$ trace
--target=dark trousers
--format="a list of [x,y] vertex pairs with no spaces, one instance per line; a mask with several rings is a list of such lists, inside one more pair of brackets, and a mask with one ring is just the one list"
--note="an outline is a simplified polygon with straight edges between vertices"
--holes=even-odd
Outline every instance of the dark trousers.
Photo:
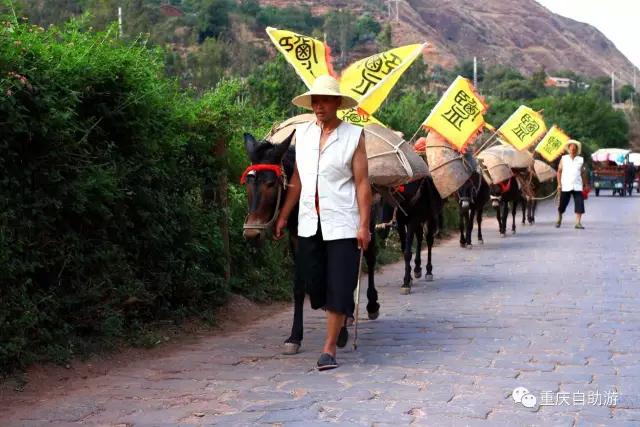
[[574,200],[575,214],[585,214],[584,200],[583,195],[581,191],[562,191],[560,197],[560,203],[558,208],[559,214],[564,214],[570,200],[572,195]]
[[359,273],[360,252],[358,248],[357,239],[353,238],[324,241],[320,224],[319,222],[316,235],[309,237],[299,237],[296,261],[296,272],[297,278],[303,281],[313,309],[325,308],[330,311],[347,315],[352,315],[354,310],[354,291],[356,287]]

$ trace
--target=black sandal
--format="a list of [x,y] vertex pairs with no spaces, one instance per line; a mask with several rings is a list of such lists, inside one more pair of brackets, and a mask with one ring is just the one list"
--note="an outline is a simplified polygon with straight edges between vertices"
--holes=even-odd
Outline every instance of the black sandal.
[[338,367],[337,361],[336,361],[335,357],[328,353],[322,353],[319,358],[317,362],[317,367],[319,371],[329,370],[330,369],[334,369]]

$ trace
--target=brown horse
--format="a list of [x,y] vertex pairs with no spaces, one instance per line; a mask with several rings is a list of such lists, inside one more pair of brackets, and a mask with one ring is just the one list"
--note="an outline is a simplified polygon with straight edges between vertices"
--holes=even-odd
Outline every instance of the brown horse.
[[[281,206],[286,198],[287,182],[293,175],[295,160],[295,147],[291,145],[293,133],[283,142],[277,145],[267,141],[258,142],[251,134],[245,134],[245,147],[251,163],[243,175],[242,182],[246,185],[249,211],[245,220],[243,236],[250,243],[258,245],[270,237]],[[303,338],[303,310],[305,294],[305,284],[296,277],[293,285],[294,307],[294,317],[290,336],[285,340],[284,354],[294,354],[298,352]],[[367,310],[369,319],[376,319],[379,315],[378,295],[375,287],[374,276],[376,257],[376,250],[374,224],[373,214],[370,228],[373,238],[364,254],[368,266]],[[295,258],[297,243],[298,207],[296,207],[290,216],[287,227],[289,232],[291,252]],[[346,325],[342,328],[338,341],[338,347],[345,347],[348,337]]]

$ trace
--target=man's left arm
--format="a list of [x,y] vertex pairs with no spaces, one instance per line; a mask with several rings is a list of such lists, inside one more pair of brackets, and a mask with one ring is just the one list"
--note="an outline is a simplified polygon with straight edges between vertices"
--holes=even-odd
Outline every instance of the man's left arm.
[[584,162],[581,168],[582,181],[583,185],[583,191],[584,191],[588,188],[590,184],[588,180],[586,164],[585,166]]
[[360,139],[352,159],[352,170],[355,183],[357,200],[360,217],[360,222],[357,236],[359,248],[366,250],[370,240],[370,235],[369,226],[371,210],[372,196],[368,173],[368,161],[366,151],[364,132],[360,135]]

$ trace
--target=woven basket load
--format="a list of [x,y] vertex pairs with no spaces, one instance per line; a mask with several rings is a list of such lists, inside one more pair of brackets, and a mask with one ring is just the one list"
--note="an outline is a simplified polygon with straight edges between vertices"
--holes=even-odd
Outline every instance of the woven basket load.
[[537,179],[541,182],[545,182],[550,181],[556,178],[556,170],[545,162],[536,159],[534,163],[534,168]]
[[496,184],[505,181],[513,176],[513,173],[509,165],[503,160],[501,156],[492,152],[487,149],[481,152],[477,157],[480,163],[483,175],[489,184]]
[[[295,116],[279,124],[273,126],[265,139],[275,144],[281,143],[295,130],[296,126],[300,124],[314,121],[316,119],[314,114],[300,114],[302,115]],[[295,134],[291,144],[295,146]]]
[[[365,126],[365,141],[368,159],[368,166],[370,182],[375,185],[393,187],[405,184],[429,175],[429,171],[425,162],[401,136],[392,130],[376,124]],[[314,121],[315,114],[303,114],[291,118],[273,127],[265,139],[276,144],[283,142],[295,129],[297,125]],[[295,136],[291,143],[295,145]]]
[[509,167],[516,169],[528,169],[534,166],[534,159],[532,154],[526,150],[520,151],[509,145],[497,145],[483,150],[494,154],[501,158]]
[[436,188],[443,199],[455,192],[469,179],[473,172],[477,167],[476,162],[470,152],[464,156],[458,151],[441,136],[434,132],[430,132],[425,141],[427,163]]
[[414,151],[413,147],[400,137],[396,132],[377,124],[371,124],[364,127],[367,154],[369,175],[371,183],[379,186],[396,187],[429,175],[429,170],[424,160]]

